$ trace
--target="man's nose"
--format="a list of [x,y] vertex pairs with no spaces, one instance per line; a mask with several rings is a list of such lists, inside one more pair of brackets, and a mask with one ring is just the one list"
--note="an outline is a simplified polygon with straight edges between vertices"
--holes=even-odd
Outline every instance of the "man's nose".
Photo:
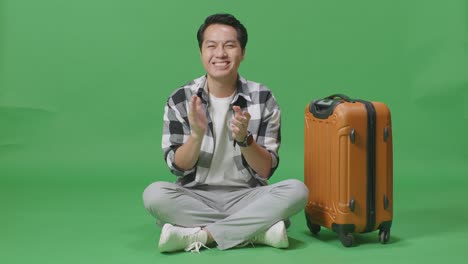
[[224,47],[220,46],[214,51],[216,52],[215,55],[219,57],[223,57],[227,55],[226,54]]

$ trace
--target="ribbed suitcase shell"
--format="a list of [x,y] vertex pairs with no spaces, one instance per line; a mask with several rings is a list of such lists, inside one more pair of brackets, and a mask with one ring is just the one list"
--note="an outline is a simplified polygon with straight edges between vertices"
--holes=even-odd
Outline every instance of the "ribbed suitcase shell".
[[[313,225],[318,225],[326,227],[344,235],[355,232],[368,232],[378,229],[385,231],[387,237],[378,237],[382,243],[386,243],[390,234],[390,228],[393,216],[393,164],[391,118],[389,109],[384,103],[372,102],[376,111],[375,158],[375,186],[374,193],[369,193],[367,165],[367,133],[368,115],[365,105],[359,102],[342,102],[336,106],[332,114],[326,119],[316,118],[310,111],[310,103],[305,110],[305,140],[304,181],[310,192],[307,206],[305,210],[309,228]],[[375,224],[368,225],[369,217],[371,213],[375,213]],[[375,198],[375,208],[370,208],[370,199],[373,194]],[[351,246],[355,240],[351,237],[352,241],[341,241],[346,246]],[[354,128],[354,144],[351,140],[351,132]]]

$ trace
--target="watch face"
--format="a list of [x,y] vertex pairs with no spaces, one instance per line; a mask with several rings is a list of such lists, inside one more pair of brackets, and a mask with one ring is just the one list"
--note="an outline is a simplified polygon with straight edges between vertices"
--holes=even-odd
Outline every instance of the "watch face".
[[253,141],[253,135],[249,133],[247,137],[247,146],[251,145]]

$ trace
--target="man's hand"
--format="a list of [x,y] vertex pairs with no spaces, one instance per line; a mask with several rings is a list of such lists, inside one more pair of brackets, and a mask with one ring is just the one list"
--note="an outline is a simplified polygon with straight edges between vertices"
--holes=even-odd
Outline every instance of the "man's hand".
[[245,141],[244,140],[247,135],[248,131],[247,132],[249,122],[251,117],[249,113],[246,111],[241,112],[241,108],[238,106],[233,106],[233,109],[235,113],[234,117],[231,119],[229,127],[232,133],[232,135],[233,139],[239,142]]
[[[268,179],[271,169],[271,163],[272,161],[270,153],[264,148],[256,144],[255,139],[250,146],[245,148],[240,148],[243,156],[251,168],[258,173],[259,176],[265,179]],[[252,116],[246,111],[242,112],[240,106],[233,106],[233,108],[235,115],[231,120],[229,125],[232,135],[233,139],[239,142],[243,142],[248,134],[248,125]]]
[[188,117],[189,121],[192,131],[192,136],[193,136],[198,139],[202,139],[206,131],[207,125],[207,120],[205,112],[203,109],[202,105],[201,100],[198,96],[194,95],[191,98],[190,105],[190,109]]
[[174,162],[177,166],[183,170],[188,170],[194,167],[198,159],[199,155],[200,149],[207,126],[207,120],[205,112],[202,106],[201,99],[195,95],[191,97],[189,105],[189,110],[188,117],[190,126],[192,131],[190,136],[184,144],[177,149],[175,153]]

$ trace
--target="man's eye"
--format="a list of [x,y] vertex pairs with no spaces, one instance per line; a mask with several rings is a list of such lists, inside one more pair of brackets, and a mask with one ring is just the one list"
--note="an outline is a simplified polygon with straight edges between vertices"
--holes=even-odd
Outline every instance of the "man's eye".
[[234,45],[230,44],[225,46],[228,48],[234,48]]

